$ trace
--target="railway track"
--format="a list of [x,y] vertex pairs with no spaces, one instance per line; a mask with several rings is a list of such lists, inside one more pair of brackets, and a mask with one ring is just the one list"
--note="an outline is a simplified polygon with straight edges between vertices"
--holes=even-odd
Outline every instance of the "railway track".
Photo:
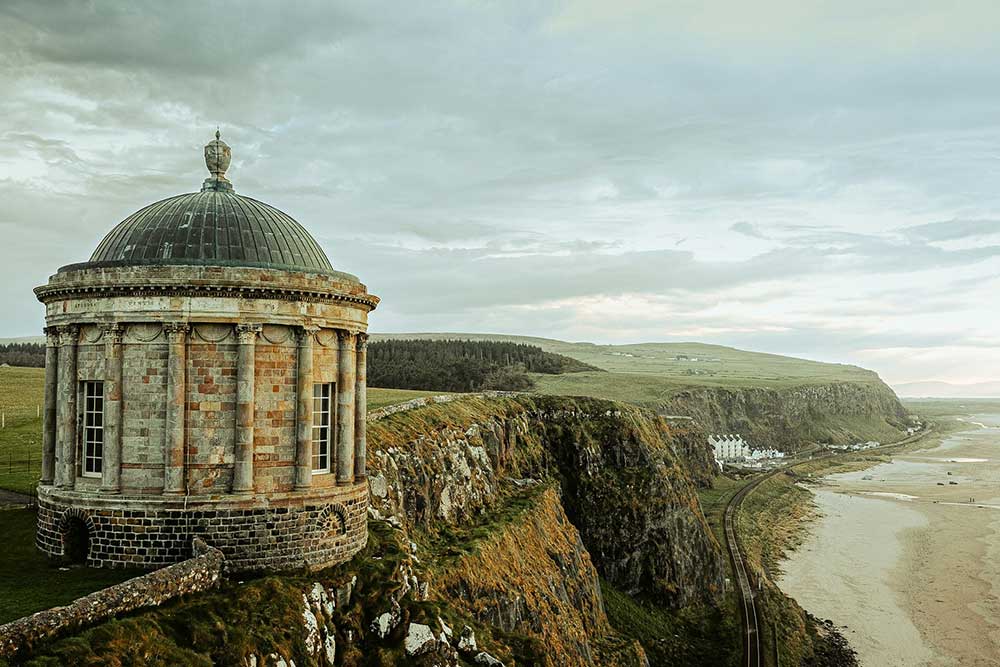
[[764,663],[760,637],[761,618],[758,612],[754,593],[747,566],[736,535],[736,513],[745,496],[758,484],[775,473],[771,472],[764,476],[756,479],[739,490],[730,500],[726,507],[724,515],[724,526],[727,545],[734,575],[740,592],[743,633],[743,660],[740,664],[746,667],[762,667]]
[[[833,457],[839,454],[827,453],[777,468],[755,478],[739,490],[727,503],[724,514],[724,532],[733,572],[736,578],[741,598],[740,609],[743,622],[743,659],[740,664],[745,667],[764,667],[766,663],[761,640],[761,627],[765,627],[763,615],[758,608],[754,588],[747,565],[736,534],[736,516],[740,506],[747,495],[762,482],[779,473],[786,472],[806,462]],[[934,429],[928,429],[891,444],[884,445],[863,451],[870,452],[891,448],[910,443],[923,438],[932,433]],[[844,452],[848,454],[859,452]]]

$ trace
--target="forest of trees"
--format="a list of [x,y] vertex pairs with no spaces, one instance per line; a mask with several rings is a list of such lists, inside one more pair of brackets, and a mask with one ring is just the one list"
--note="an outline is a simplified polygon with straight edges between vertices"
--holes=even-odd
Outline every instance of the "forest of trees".
[[5,364],[12,366],[35,367],[44,367],[45,363],[45,346],[37,343],[12,343],[10,344],[0,345],[0,365]]
[[555,374],[599,369],[569,357],[547,352],[536,346],[511,342],[448,340],[388,340],[369,343],[368,348],[368,385],[374,387],[459,392],[487,390],[527,390],[534,385],[528,373]]
[[[374,387],[459,392],[489,390],[528,390],[534,385],[529,373],[559,374],[599,369],[569,357],[547,352],[536,346],[512,342],[447,340],[388,340],[369,343],[368,350],[368,385]],[[15,366],[44,367],[45,346],[37,343],[13,343],[0,346],[0,363]]]

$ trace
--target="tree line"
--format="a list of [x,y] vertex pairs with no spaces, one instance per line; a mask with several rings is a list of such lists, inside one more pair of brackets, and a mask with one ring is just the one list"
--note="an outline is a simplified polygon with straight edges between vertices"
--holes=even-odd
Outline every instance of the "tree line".
[[11,343],[0,345],[0,365],[5,364],[12,366],[33,367],[44,367],[45,363],[45,345],[36,343]]
[[368,346],[368,384],[373,387],[459,392],[490,390],[528,390],[535,384],[528,373],[555,374],[595,370],[599,369],[569,357],[544,351],[539,347],[520,343],[493,341],[394,339],[372,342]]
[[[529,373],[555,374],[601,370],[569,357],[544,351],[539,347],[521,343],[492,341],[444,340],[394,340],[370,342],[368,349],[368,385],[375,387],[456,392],[491,390],[528,390],[535,385]],[[45,367],[45,346],[37,343],[11,343],[0,346],[0,364],[29,367]]]

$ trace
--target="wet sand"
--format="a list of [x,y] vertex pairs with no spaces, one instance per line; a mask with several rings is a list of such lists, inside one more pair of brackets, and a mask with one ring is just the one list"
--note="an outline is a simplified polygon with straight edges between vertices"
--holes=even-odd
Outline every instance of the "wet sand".
[[812,487],[821,516],[800,548],[783,564],[785,573],[778,584],[806,609],[841,626],[865,667],[937,665],[1000,666],[1000,427],[1000,416],[977,416],[976,420],[992,426],[949,436],[937,447],[895,457],[892,464],[882,464],[864,471],[828,476],[824,487]]

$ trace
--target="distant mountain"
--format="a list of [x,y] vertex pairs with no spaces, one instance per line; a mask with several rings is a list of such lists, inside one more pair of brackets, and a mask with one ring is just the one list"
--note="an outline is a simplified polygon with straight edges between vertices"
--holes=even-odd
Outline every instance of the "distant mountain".
[[995,381],[966,384],[951,383],[940,381],[922,381],[920,382],[901,383],[892,385],[893,388],[900,397],[917,398],[992,398],[1000,397],[1000,381]]

